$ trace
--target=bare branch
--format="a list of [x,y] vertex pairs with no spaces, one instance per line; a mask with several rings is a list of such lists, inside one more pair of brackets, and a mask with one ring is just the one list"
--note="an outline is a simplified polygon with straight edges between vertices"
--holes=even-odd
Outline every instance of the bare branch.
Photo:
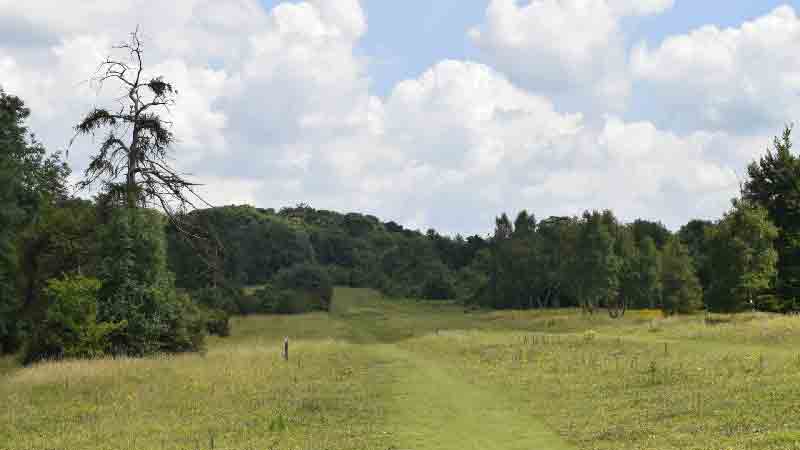
[[143,61],[144,47],[137,27],[126,42],[116,45],[115,49],[127,53],[128,60],[109,57],[98,67],[95,80],[101,86],[110,81],[118,84],[123,93],[116,101],[120,104],[120,111],[115,114],[103,108],[95,108],[75,127],[77,135],[93,135],[102,129],[109,129],[108,134],[91,160],[81,185],[89,185],[102,180],[106,189],[125,197],[128,208],[140,205],[155,205],[172,218],[175,209],[181,210],[188,206],[195,209],[194,199],[198,199],[207,204],[193,188],[198,185],[187,180],[170,166],[167,160],[168,151],[176,139],[171,130],[172,123],[161,116],[175,103],[177,91],[173,85],[159,76],[146,79]]

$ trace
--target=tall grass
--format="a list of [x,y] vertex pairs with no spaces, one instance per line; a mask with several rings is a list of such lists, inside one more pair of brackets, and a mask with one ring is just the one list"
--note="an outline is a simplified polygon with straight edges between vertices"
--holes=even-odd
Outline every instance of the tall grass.
[[217,448],[386,448],[385,436],[375,431],[383,416],[368,388],[367,369],[371,362],[350,344],[332,339],[292,340],[294,358],[287,363],[280,359],[278,335],[291,329],[308,331],[311,335],[335,334],[335,326],[322,317],[237,319],[239,326],[231,341],[216,341],[205,355],[168,356],[144,359],[117,358],[88,361],[50,362],[16,370],[0,382],[0,398],[5,399],[0,414],[0,448],[162,449]]
[[[753,345],[721,345],[719,341],[677,340],[662,342],[650,336],[620,336],[609,333],[557,334],[553,335],[495,331],[473,331],[417,338],[402,344],[411,351],[455,362],[461,374],[476,384],[501,383],[506,390],[528,398],[530,411],[578,447],[584,449],[800,449],[800,416],[797,401],[800,396],[800,354],[789,347],[770,348],[761,345],[760,334],[748,340],[749,326],[742,324],[744,333],[738,338]],[[699,327],[693,319],[670,324],[673,337],[682,334],[683,327]]]

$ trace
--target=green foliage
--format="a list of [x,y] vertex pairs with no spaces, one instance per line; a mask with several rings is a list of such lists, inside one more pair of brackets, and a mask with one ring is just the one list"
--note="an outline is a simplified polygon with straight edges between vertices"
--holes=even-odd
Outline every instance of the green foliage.
[[[168,226],[169,254],[170,267],[176,272],[176,283],[179,287],[192,290],[209,286],[226,284],[237,286],[259,285],[268,282],[281,269],[296,264],[310,262],[314,259],[314,251],[307,233],[293,225],[287,220],[249,206],[228,206],[195,211],[181,218],[182,227],[191,231],[191,236],[173,225]],[[197,240],[193,235],[206,236]]]
[[687,249],[678,238],[672,237],[665,245],[662,256],[662,310],[668,314],[686,314],[699,310],[702,306],[702,291],[694,269],[693,263]]
[[669,240],[672,234],[661,222],[654,222],[641,219],[638,219],[629,225],[637,245],[641,245],[645,239],[649,238],[654,242],[659,250],[663,248]]
[[654,240],[649,236],[644,238],[638,246],[632,244],[622,256],[623,262],[623,268],[621,278],[621,294],[630,302],[630,306],[637,308],[654,308],[661,303],[662,280],[661,256]]
[[65,199],[44,206],[37,220],[20,233],[17,246],[20,265],[18,273],[19,291],[25,307],[22,315],[35,323],[48,303],[40,299],[47,280],[65,275],[95,275],[98,255],[96,236],[98,226],[96,209],[92,202],[79,199]]
[[194,302],[207,308],[217,310],[223,311],[229,314],[251,314],[256,312],[249,303],[249,298],[243,291],[243,289],[228,285],[207,287],[189,291],[190,296]]
[[735,312],[747,309],[775,310],[780,307],[771,301],[765,302],[759,300],[775,298],[764,294],[769,294],[774,285],[778,255],[773,243],[779,235],[778,230],[771,222],[766,211],[745,201],[736,201],[732,210],[709,232],[710,251],[709,256],[712,277],[706,303],[710,310],[717,312]]
[[103,285],[99,293],[98,317],[103,321],[127,324],[111,336],[112,350],[115,354],[144,355],[159,352],[176,352],[196,350],[202,346],[203,333],[205,324],[198,307],[185,296],[176,294],[171,273],[167,269],[166,247],[163,218],[151,210],[115,209],[109,222],[100,229],[101,262],[98,273]]
[[231,329],[230,324],[230,314],[224,310],[215,309],[201,308],[200,311],[205,324],[206,332],[211,335],[216,335],[220,337],[226,337],[230,336]]
[[[434,232],[424,235],[393,223],[382,224],[376,217],[357,214],[343,214],[300,205],[278,211],[244,206],[231,206],[194,211],[181,219],[182,226],[203,239],[192,239],[175,226],[168,229],[169,266],[176,272],[176,285],[193,293],[210,286],[253,286],[271,283],[280,271],[302,263],[324,266],[334,284],[357,287],[375,287],[390,295],[401,297],[454,298],[459,291],[454,273],[471,264],[478,252],[486,247],[485,241],[478,236],[449,238]],[[251,307],[262,309],[251,302],[251,296],[243,300]]]
[[568,217],[552,217],[541,221],[538,225],[535,243],[535,269],[540,275],[539,279],[541,283],[539,304],[546,307],[556,307],[571,304],[574,297],[568,288],[572,283],[570,270],[577,251],[577,241],[580,224],[576,218]]
[[477,302],[481,295],[481,291],[484,289],[488,282],[488,271],[483,268],[484,264],[478,261],[488,259],[487,253],[485,252],[478,255],[474,264],[462,268],[455,273],[455,297],[464,303],[468,304]]
[[65,192],[65,181],[69,171],[58,154],[46,156],[44,148],[30,136],[24,123],[30,113],[20,98],[7,94],[0,88],[0,354],[16,350],[22,339],[20,314],[22,305],[17,294],[17,278],[19,267],[18,240],[25,227],[35,222],[41,211],[47,204],[63,197]]
[[678,235],[681,241],[687,247],[696,267],[698,276],[704,292],[709,290],[712,274],[709,258],[710,250],[709,236],[714,226],[714,222],[703,220],[692,220],[680,228]]
[[792,153],[791,127],[786,127],[781,137],[776,137],[773,142],[773,147],[762,157],[748,166],[748,177],[743,188],[743,198],[764,208],[779,231],[775,246],[778,253],[778,266],[777,293],[784,299],[780,309],[787,310],[800,301],[800,182],[800,159]]
[[310,264],[299,264],[283,270],[274,276],[273,284],[278,290],[292,292],[291,298],[294,303],[292,312],[300,312],[329,309],[333,293],[333,286],[327,271],[321,266]]
[[294,303],[297,299],[292,291],[280,289],[270,284],[266,284],[254,293],[252,297],[256,298],[259,306],[259,312],[274,314],[293,314],[305,312],[301,304],[295,305]]
[[455,281],[451,272],[444,264],[434,265],[433,270],[429,271],[422,286],[422,298],[433,300],[443,300],[452,299],[457,296]]
[[99,280],[78,276],[48,280],[44,295],[48,303],[42,322],[34,330],[26,345],[24,359],[26,363],[42,359],[79,358],[92,358],[105,355],[110,349],[109,336],[127,325],[123,322],[105,322],[98,319],[98,307],[97,298],[101,285]]
[[590,312],[602,302],[617,297],[619,285],[619,276],[621,268],[621,260],[615,251],[616,220],[609,211],[584,213],[578,238],[577,251],[572,268],[572,275],[574,282],[576,295],[581,302],[581,306]]

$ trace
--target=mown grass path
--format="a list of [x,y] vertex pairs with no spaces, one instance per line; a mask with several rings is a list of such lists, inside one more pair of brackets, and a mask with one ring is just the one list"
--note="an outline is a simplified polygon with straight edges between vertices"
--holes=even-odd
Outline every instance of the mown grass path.
[[572,448],[530,415],[529,408],[546,408],[546,405],[532,405],[516,401],[506,393],[492,387],[471,384],[460,378],[444,365],[403,350],[392,344],[377,347],[373,350],[383,357],[397,362],[385,366],[394,372],[394,382],[391,388],[392,403],[387,407],[387,416],[399,449],[436,449],[559,450]]
[[[438,361],[407,350],[394,341],[404,332],[409,333],[409,328],[396,329],[378,318],[374,299],[356,292],[338,296],[334,313],[351,327],[352,339],[363,344],[360,349],[370,354],[375,363],[372,367],[371,381],[381,384],[387,401],[385,405],[387,428],[391,431],[396,449],[421,450],[429,449],[446,450],[567,450],[573,448],[539,422],[532,414],[534,408],[546,408],[546,405],[535,405],[514,397],[497,386],[472,384],[465,380],[444,360]],[[431,324],[416,324],[429,329]],[[399,309],[394,315],[403,313]]]

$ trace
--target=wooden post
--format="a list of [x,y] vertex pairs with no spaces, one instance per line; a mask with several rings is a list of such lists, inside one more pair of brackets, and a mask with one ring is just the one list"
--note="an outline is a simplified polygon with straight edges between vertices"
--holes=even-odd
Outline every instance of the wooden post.
[[285,336],[284,342],[282,355],[284,359],[284,360],[288,361],[289,359],[289,338]]

